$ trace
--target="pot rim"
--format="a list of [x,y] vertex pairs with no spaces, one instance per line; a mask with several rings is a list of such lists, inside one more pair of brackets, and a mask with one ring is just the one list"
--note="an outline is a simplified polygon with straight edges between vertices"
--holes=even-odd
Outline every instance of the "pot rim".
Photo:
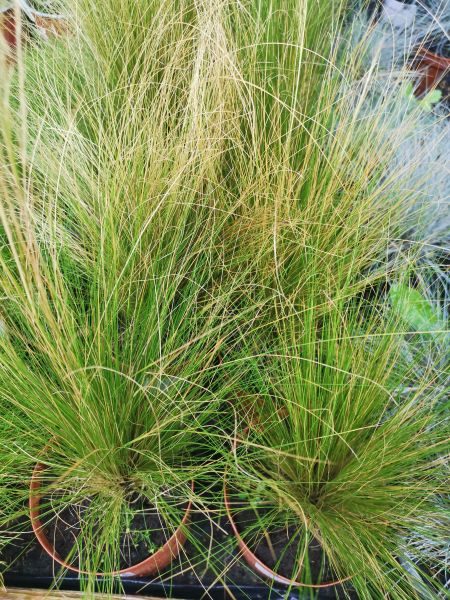
[[[48,13],[36,10],[31,7],[27,7],[27,11],[23,6],[19,6],[19,13],[23,13],[34,22],[35,17],[39,17],[52,19],[59,20],[59,19],[63,20],[66,18],[65,15],[57,13]],[[9,13],[15,13],[15,6],[6,6],[0,9],[0,16]]]
[[[29,504],[30,518],[33,531],[40,545],[51,558],[65,568],[77,573],[87,575],[94,575],[98,577],[112,576],[141,577],[157,574],[169,565],[178,555],[187,538],[186,529],[192,510],[192,497],[189,501],[180,524],[168,540],[155,552],[142,561],[124,569],[103,573],[93,573],[78,568],[68,563],[60,557],[55,548],[44,532],[44,525],[40,518],[40,498],[39,491],[41,483],[38,475],[46,468],[41,462],[37,462],[33,470],[29,490]],[[191,481],[191,490],[194,491],[194,481]]]
[[419,49],[417,55],[420,62],[425,64],[436,68],[443,71],[450,69],[450,57],[446,57],[435,53],[427,49],[423,48]]

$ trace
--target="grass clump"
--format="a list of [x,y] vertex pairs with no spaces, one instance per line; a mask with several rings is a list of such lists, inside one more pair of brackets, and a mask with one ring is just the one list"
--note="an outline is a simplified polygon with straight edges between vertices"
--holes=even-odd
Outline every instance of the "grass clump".
[[[431,219],[424,208],[436,162],[426,174],[421,167],[433,142],[418,148],[417,137],[436,131],[436,122],[413,97],[406,105],[403,90],[412,82],[407,69],[383,70],[381,52],[375,52],[367,63],[367,38],[358,34],[358,24],[346,32],[352,44],[337,43],[325,57],[315,57],[320,75],[306,82],[297,96],[295,84],[309,68],[308,49],[295,36],[296,20],[291,17],[269,45],[289,47],[281,60],[254,61],[250,69],[260,77],[254,103],[260,126],[248,127],[253,134],[247,147],[251,161],[235,160],[231,169],[247,202],[237,236],[245,252],[250,247],[258,298],[269,299],[257,330],[242,340],[242,354],[227,357],[235,370],[236,389],[230,400],[234,418],[231,445],[240,440],[227,460],[236,516],[243,512],[242,532],[254,550],[265,543],[270,550],[270,533],[287,530],[297,556],[289,576],[312,588],[334,579],[351,580],[346,588],[365,598],[439,597],[445,564],[442,552],[412,552],[427,533],[438,548],[445,535],[445,465],[448,448],[448,422],[445,415],[448,387],[442,355],[447,323],[439,318],[441,337],[430,340],[435,323],[418,334],[411,305],[399,315],[386,299],[408,272],[423,273],[424,230]],[[315,543],[323,549],[321,571],[313,573],[313,558],[308,555]],[[289,553],[279,547],[271,561],[285,570]],[[403,152],[410,143],[418,152],[413,156]],[[408,243],[412,222],[417,236]],[[270,31],[269,18],[260,28]],[[438,191],[434,203],[445,201]],[[293,49],[288,42],[293,38],[298,40]]]
[[[360,597],[411,598],[429,585],[430,595],[440,588],[432,573],[442,565],[440,525],[444,522],[445,380],[434,389],[435,365],[428,365],[415,341],[422,333],[385,300],[421,257],[421,243],[395,245],[424,214],[419,205],[427,182],[417,173],[421,153],[400,159],[402,149],[419,126],[425,131],[431,116],[412,98],[406,111],[399,97],[411,78],[407,71],[382,71],[380,55],[368,56],[366,41],[347,20],[353,2],[177,0],[79,2],[66,12],[72,23],[70,36],[18,50],[16,67],[2,66],[0,256],[0,400],[2,410],[0,440],[3,512],[0,523],[6,534],[26,512],[28,480],[36,462],[42,461],[42,517],[79,508],[79,534],[70,560],[89,573],[83,584],[87,593],[93,592],[96,572],[113,573],[122,563],[121,534],[131,534],[139,503],[155,506],[168,532],[176,530],[188,500],[209,519],[209,509],[198,491],[206,487],[215,510],[223,501],[213,484],[227,472],[253,509],[265,508],[250,526],[256,532],[287,525],[295,528],[302,566],[296,574],[306,586],[327,579],[325,564],[316,578],[304,548],[318,540],[331,571],[339,578],[350,578]],[[233,453],[223,442],[223,434],[243,438]],[[424,539],[433,539],[436,556],[423,551]],[[149,548],[157,547],[145,530],[140,539]],[[192,540],[206,560],[214,553]],[[113,576],[103,584],[112,591]],[[445,336],[444,318],[438,331]]]
[[[188,3],[104,3],[100,6],[79,4],[78,34],[30,50],[19,65],[2,80],[3,107],[0,132],[2,159],[1,255],[2,277],[1,397],[3,418],[11,432],[1,442],[3,456],[17,458],[23,483],[15,512],[7,511],[2,523],[20,513],[20,500],[27,497],[27,482],[37,459],[46,463],[45,477],[54,512],[87,499],[91,503],[84,528],[77,541],[80,566],[91,573],[116,571],[119,567],[118,539],[121,516],[131,491],[157,506],[171,531],[180,524],[163,495],[169,491],[185,501],[192,498],[191,480],[200,481],[210,459],[203,453],[201,429],[215,413],[220,397],[208,368],[216,362],[228,327],[224,309],[229,291],[220,289],[221,250],[220,235],[234,201],[216,194],[221,174],[217,162],[228,139],[216,133],[227,129],[233,106],[219,82],[227,62],[215,54],[221,33],[218,19],[212,15],[208,34],[201,29],[207,8]],[[16,486],[14,473],[6,469],[3,493]],[[211,296],[212,274],[216,274],[215,294]],[[12,440],[26,440],[27,449],[18,445]]]
[[[370,307],[358,305],[350,308],[337,307],[319,320],[312,319],[299,329],[297,316],[290,316],[279,323],[275,340],[268,345],[263,342],[252,351],[248,348],[243,361],[249,373],[239,387],[235,402],[241,417],[236,426],[237,446],[230,460],[230,486],[244,494],[234,496],[236,514],[250,506],[249,499],[258,497],[254,520],[241,530],[244,538],[254,548],[272,534],[287,529],[296,557],[293,570],[283,575],[309,586],[348,578],[360,598],[382,597],[403,598],[419,597],[428,583],[430,597],[440,589],[439,579],[433,576],[440,562],[418,552],[413,559],[408,551],[408,534],[427,530],[439,539],[446,513],[439,500],[445,492],[445,462],[440,456],[447,451],[448,430],[442,421],[432,370],[417,383],[414,367],[402,358],[401,330],[389,314],[380,315]],[[314,542],[322,548],[322,572],[318,574],[310,563]],[[275,570],[284,567],[284,556],[278,556]]]

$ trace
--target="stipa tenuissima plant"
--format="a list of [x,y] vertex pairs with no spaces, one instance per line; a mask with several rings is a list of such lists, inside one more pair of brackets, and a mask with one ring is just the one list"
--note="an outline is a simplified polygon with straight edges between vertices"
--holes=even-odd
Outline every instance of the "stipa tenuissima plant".
[[[20,514],[29,475],[37,459],[46,463],[46,514],[73,504],[87,507],[77,549],[86,570],[112,571],[120,564],[118,537],[129,516],[127,502],[136,493],[156,505],[171,531],[178,524],[181,505],[192,495],[191,480],[201,481],[218,454],[212,423],[222,431],[228,416],[260,412],[255,435],[260,452],[242,457],[243,469],[261,479],[261,465],[269,464],[260,492],[290,498],[292,478],[302,480],[289,509],[305,503],[312,534],[320,540],[334,570],[351,577],[362,598],[380,592],[403,598],[415,589],[411,577],[398,584],[404,559],[401,543],[410,534],[408,513],[423,523],[427,513],[442,518],[437,503],[427,502],[433,484],[439,492],[438,456],[441,432],[429,448],[435,400],[425,377],[403,398],[401,390],[413,367],[393,370],[398,329],[380,317],[375,299],[416,251],[391,258],[391,239],[399,237],[418,193],[404,185],[418,164],[413,156],[396,171],[388,169],[392,157],[423,118],[419,106],[404,114],[393,84],[407,81],[404,72],[382,73],[377,56],[367,66],[365,44],[348,45],[340,27],[349,2],[212,1],[80,1],[75,6],[71,36],[17,53],[17,66],[2,77],[1,147],[1,362],[3,527]],[[371,293],[374,307],[367,315],[345,303]],[[349,559],[344,551],[347,539],[354,552]],[[231,411],[217,413],[225,398]],[[377,462],[384,446],[387,460]],[[274,456],[278,471],[272,482]],[[283,447],[295,443],[295,453]]]
[[[359,598],[437,598],[442,591],[448,518],[444,503],[448,431],[434,386],[433,369],[418,379],[414,365],[402,361],[401,330],[387,307],[384,316],[370,306],[361,304],[351,307],[337,306],[320,319],[311,316],[302,321],[294,314],[278,323],[276,340],[267,345],[265,335],[254,348],[253,358],[249,347],[237,364],[241,371],[247,370],[247,376],[240,379],[232,401],[237,417],[235,435],[238,441],[230,455],[228,483],[233,512],[246,542],[255,553],[267,539],[276,541],[282,534],[285,546],[272,556],[275,570],[312,588],[335,581],[347,582],[338,592],[343,597],[353,589]],[[317,558],[317,546],[323,551]]]
[[[2,71],[1,158],[1,322],[2,492],[8,500],[2,520],[3,528],[19,510],[35,460],[45,462],[46,495],[52,502],[43,507],[44,517],[71,504],[89,503],[76,549],[83,569],[108,573],[119,568],[121,516],[132,493],[157,506],[169,532],[179,524],[179,511],[174,511],[165,495],[169,494],[182,504],[192,496],[191,480],[200,480],[209,456],[202,457],[201,427],[211,419],[220,396],[208,369],[216,363],[230,320],[224,310],[229,292],[221,288],[221,232],[236,199],[221,191],[220,157],[232,139],[234,100],[226,75],[232,67],[218,6],[210,3],[137,2],[107,1],[97,4],[79,2],[71,36],[19,52],[16,68]],[[212,275],[218,277],[211,295]]]
[[[241,243],[240,265],[248,257],[261,287],[280,290],[284,301],[291,294],[299,301],[316,305],[325,304],[337,295],[341,297],[361,291],[369,283],[365,276],[370,270],[373,281],[385,280],[388,270],[396,271],[399,262],[408,263],[408,255],[417,253],[425,240],[406,245],[402,254],[391,251],[396,241],[407,235],[413,221],[418,229],[425,223],[424,195],[435,175],[430,171],[424,174],[422,162],[427,154],[426,149],[398,157],[411,140],[417,148],[417,131],[421,131],[421,138],[436,132],[435,124],[416,101],[407,102],[403,92],[412,79],[408,69],[384,70],[378,53],[367,61],[367,39],[360,35],[357,42],[353,40],[353,25],[342,32],[333,19],[327,21],[314,4],[300,7],[272,2],[265,13],[264,4],[239,16],[242,24],[236,31],[236,59],[246,111],[243,117],[241,143],[226,154],[228,182],[241,200],[238,219],[234,221],[230,236],[232,248]],[[332,7],[321,7],[337,14],[344,4],[338,2]],[[436,199],[436,206],[445,201]],[[409,226],[404,220],[410,215]]]
[[[244,143],[228,156],[230,173],[244,202],[233,232],[242,243],[239,266],[248,259],[253,267],[256,297],[276,297],[258,330],[246,336],[242,357],[226,356],[237,372],[235,394],[229,399],[239,422],[234,433],[241,438],[235,455],[230,454],[230,470],[237,479],[235,501],[262,512],[250,518],[247,533],[253,543],[273,526],[294,528],[298,560],[293,572],[310,585],[313,578],[305,549],[311,541],[319,541],[330,565],[339,578],[350,578],[360,597],[420,598],[424,591],[435,598],[441,586],[435,572],[442,572],[442,547],[445,543],[444,462],[448,449],[444,410],[448,386],[436,385],[440,368],[416,353],[417,335],[406,335],[417,331],[405,313],[401,321],[384,298],[392,282],[414,266],[422,244],[408,244],[403,253],[392,253],[393,245],[405,238],[414,220],[418,231],[424,224],[424,210],[416,208],[433,184],[436,161],[423,173],[421,152],[397,160],[402,150],[419,130],[425,138],[436,125],[413,98],[405,105],[403,93],[412,80],[408,69],[384,70],[379,54],[366,63],[367,49],[364,38],[343,53],[339,44],[330,50],[334,66],[327,67],[330,56],[313,56],[321,78],[308,77],[311,59],[299,33],[315,13],[277,5],[284,22],[277,13],[252,15],[258,34],[252,59],[240,63],[250,99]],[[410,547],[418,548],[425,528],[435,540],[436,553],[417,553],[412,561]],[[246,162],[238,152],[247,147]],[[276,557],[282,567],[285,553]],[[251,365],[247,380],[241,375]],[[405,344],[413,354],[405,356]],[[362,296],[371,299],[365,306]]]

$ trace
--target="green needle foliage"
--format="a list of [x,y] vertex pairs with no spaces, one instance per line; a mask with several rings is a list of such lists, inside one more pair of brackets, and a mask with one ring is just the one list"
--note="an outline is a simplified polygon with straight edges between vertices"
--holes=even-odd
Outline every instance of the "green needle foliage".
[[255,272],[254,280],[261,299],[279,293],[281,308],[295,301],[299,310],[316,308],[336,299],[360,293],[369,285],[385,279],[409,258],[403,254],[390,261],[390,245],[405,232],[404,220],[408,211],[412,211],[421,192],[408,186],[410,174],[415,171],[422,158],[420,151],[394,172],[389,167],[399,148],[419,126],[426,129],[424,116],[415,104],[408,113],[398,104],[398,90],[408,73],[381,73],[377,56],[367,65],[364,38],[354,41],[351,28],[343,25],[340,17],[350,5],[340,2],[271,2],[254,3],[240,14],[235,36],[238,40],[236,54],[245,111],[242,120],[240,144],[226,155],[227,179],[240,201],[239,219],[234,220],[231,239],[232,248],[239,244],[242,252],[233,255],[238,273],[244,263]]
[[[92,573],[117,571],[121,515],[131,494],[141,495],[160,509],[170,533],[179,524],[181,512],[172,510],[165,494],[175,494],[181,504],[192,497],[191,480],[198,482],[209,467],[200,430],[214,416],[222,391],[215,389],[210,367],[218,361],[221,346],[231,327],[225,311],[232,290],[221,287],[221,233],[236,200],[216,193],[221,177],[219,158],[228,142],[226,132],[232,124],[233,101],[222,82],[228,67],[226,55],[217,57],[217,46],[226,42],[218,17],[208,7],[189,3],[107,2],[95,6],[87,2],[79,4],[79,30],[65,39],[30,49],[15,71],[4,71],[0,136],[2,170],[0,178],[2,336],[0,340],[2,420],[8,433],[1,441],[5,472],[2,493],[9,497],[17,475],[9,466],[14,455],[22,487],[18,500],[25,499],[33,464],[40,459],[49,467],[44,472],[52,509],[44,512],[46,517],[72,503],[89,501],[89,509],[77,543],[81,567]],[[3,525],[16,513],[9,508],[3,517]],[[206,33],[202,25],[206,19],[211,28]]]
[[[120,540],[134,529],[133,520],[146,502],[156,508],[168,534],[178,526],[189,499],[210,518],[199,490],[206,486],[214,509],[223,503],[214,486],[226,470],[252,508],[270,508],[250,525],[256,535],[272,526],[295,526],[302,548],[317,539],[332,573],[350,580],[362,598],[390,596],[401,600],[418,596],[442,562],[444,512],[445,384],[433,387],[436,370],[424,362],[405,314],[383,302],[391,281],[399,285],[402,271],[412,272],[421,243],[399,250],[396,241],[403,239],[422,191],[409,185],[422,159],[420,151],[393,170],[391,163],[416,129],[428,127],[431,116],[412,98],[407,111],[397,98],[411,79],[407,70],[382,72],[378,55],[368,61],[364,36],[358,38],[347,20],[354,3],[343,0],[79,0],[65,11],[72,26],[66,37],[18,48],[15,65],[2,61],[0,83],[0,472],[1,530],[10,538],[26,513],[29,477],[38,460],[46,466],[41,475],[43,520],[77,509],[79,533],[69,560],[89,573],[83,580],[87,595],[94,591],[95,572],[111,573],[120,568],[124,553]],[[215,554],[191,535],[191,540],[220,578],[224,574]],[[307,585],[316,580],[304,550],[299,575]],[[223,440],[231,432],[244,438],[233,454]],[[142,528],[143,541],[154,550],[152,531]],[[112,591],[113,577],[106,577],[104,588]],[[319,578],[328,579],[325,565]]]
[[[437,596],[440,584],[435,574],[446,568],[442,553],[412,552],[427,535],[437,549],[445,544],[446,519],[443,501],[448,450],[448,419],[444,416],[448,388],[433,364],[423,365],[420,336],[405,335],[412,326],[406,314],[391,313],[383,298],[390,282],[413,265],[420,245],[398,253],[398,241],[406,236],[408,217],[419,223],[423,217],[415,205],[423,192],[409,185],[423,158],[420,153],[392,170],[391,162],[413,133],[428,124],[413,100],[407,110],[395,99],[408,77],[407,72],[381,72],[377,55],[367,64],[363,40],[341,45],[329,22],[315,30],[314,44],[303,45],[298,23],[314,23],[319,7],[314,3],[294,6],[271,2],[267,13],[258,12],[246,31],[257,31],[254,45],[244,33],[240,66],[249,103],[242,145],[228,156],[230,177],[243,201],[232,244],[241,244],[237,271],[246,263],[253,270],[255,286],[252,298],[268,300],[256,330],[242,337],[242,355],[228,354],[229,366],[235,369],[235,393],[229,398],[233,416],[233,437],[241,440],[227,461],[238,510],[257,510],[243,529],[254,550],[270,532],[292,526],[297,537],[297,563],[293,572],[305,585],[348,578],[361,598]],[[314,577],[305,547],[318,541],[331,572]],[[324,48],[312,68],[309,48]],[[264,55],[258,46],[281,49]],[[284,551],[273,560],[283,567]],[[326,45],[330,30],[337,44]]]
[[[440,589],[439,579],[432,575],[441,567],[437,555],[433,560],[424,552],[414,554],[415,565],[408,548],[408,536],[427,530],[429,538],[445,539],[449,517],[439,500],[446,491],[446,470],[443,456],[448,449],[448,429],[436,407],[440,397],[435,390],[432,370],[418,382],[413,367],[402,359],[400,328],[390,314],[380,315],[369,305],[359,305],[349,308],[337,307],[318,320],[311,319],[301,329],[296,314],[285,319],[277,326],[277,340],[268,346],[261,340],[252,358],[249,347],[238,365],[241,371],[247,368],[247,377],[241,378],[233,403],[238,416],[235,433],[238,442],[230,457],[228,478],[237,517],[258,498],[254,521],[241,528],[244,539],[254,549],[270,534],[288,528],[296,559],[292,572],[283,574],[308,585],[348,579],[360,598],[420,598],[429,585],[429,598]],[[311,575],[310,555],[312,542],[320,544],[327,570]],[[283,557],[279,554],[277,568],[284,566]]]

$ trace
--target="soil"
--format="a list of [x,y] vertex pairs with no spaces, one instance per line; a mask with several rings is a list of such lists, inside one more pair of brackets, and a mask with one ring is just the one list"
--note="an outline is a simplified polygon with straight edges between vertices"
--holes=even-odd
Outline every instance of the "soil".
[[[190,539],[186,542],[180,554],[160,577],[167,585],[200,586],[206,588],[212,585],[226,586],[242,583],[246,585],[261,584],[261,578],[256,575],[244,564],[238,564],[238,552],[231,528],[226,519],[213,516],[205,516],[202,512],[193,510],[189,529],[195,542]],[[60,570],[60,565],[52,560],[36,540],[27,518],[17,523],[17,537],[4,550],[0,560],[3,564],[8,565],[7,574],[35,577],[42,576],[54,577]],[[47,534],[62,555],[71,548],[71,544],[61,544],[61,536],[67,535],[59,525],[55,540],[48,531]],[[136,562],[147,557],[149,553],[142,548],[131,554],[131,561]],[[210,548],[210,557],[205,559],[205,550]],[[71,524],[68,528],[69,535],[74,533]],[[163,530],[160,538],[162,544],[165,535]],[[68,521],[76,520],[70,514]],[[143,586],[147,582],[143,579]],[[130,561],[129,556],[126,563]]]
[[[289,592],[282,586],[276,587],[251,569],[242,558],[230,525],[227,518],[214,512],[206,515],[201,511],[193,508],[189,530],[191,535],[179,555],[165,572],[152,579],[142,579],[128,583],[126,579],[123,580],[127,590],[167,597],[227,599],[276,600],[310,597],[291,590]],[[60,566],[51,559],[36,541],[28,519],[24,518],[21,522],[17,523],[18,538],[6,547],[0,559],[8,567],[4,579],[16,585],[26,579],[31,587],[50,586],[52,578],[58,575],[61,570]],[[286,544],[286,536],[281,532],[276,532],[271,535],[271,541],[277,549]],[[78,586],[76,575],[68,573],[66,579],[62,581],[62,586],[73,588]],[[319,598],[324,599],[340,597],[333,588],[321,591]],[[145,558],[149,554],[141,549],[130,556],[125,563]],[[65,515],[64,520],[69,523],[67,529],[71,534],[75,533],[71,522],[75,516]],[[66,536],[62,524],[64,519],[60,518],[59,531],[57,535]],[[60,538],[56,537],[54,542],[62,555],[66,546],[59,547]],[[258,550],[261,560],[267,559],[261,546]]]
[[[124,569],[140,562],[155,552],[165,544],[171,536],[173,531],[153,506],[139,498],[135,498],[128,505],[130,509],[130,518],[127,524],[127,530],[121,535],[120,544],[120,559],[119,568]],[[82,524],[85,519],[85,514],[89,508],[89,502],[85,501],[79,505],[66,507],[55,516],[44,529],[45,534],[60,556],[65,559],[70,556],[81,530]],[[70,561],[73,566],[78,567],[78,562],[76,554]],[[180,522],[186,508],[186,504],[180,512]],[[101,523],[96,528],[100,534]],[[45,507],[45,498],[42,503]]]
[[[235,522],[249,548],[262,563],[278,574],[290,579],[298,579],[299,559],[303,552],[304,544],[304,539],[301,535],[301,529],[294,526],[283,527],[277,526],[270,527],[265,531],[259,531],[252,533],[246,538],[245,533],[246,528],[251,527],[269,511],[262,509],[240,509],[236,506]],[[307,556],[302,564],[309,563],[310,575],[310,581],[315,584],[339,579],[326,564],[326,558],[319,542],[315,539],[311,539],[308,544]]]
[[[162,547],[174,533],[174,524],[182,521],[188,505],[183,499],[164,493],[164,501],[173,516],[169,525],[154,506],[149,503],[143,496],[129,492],[125,509],[122,513],[123,532],[119,538],[119,569],[125,569],[142,561]],[[86,517],[92,507],[90,499],[85,499],[76,504],[65,506],[60,495],[57,491],[52,497],[43,497],[40,501],[40,518],[44,525],[43,532],[59,556],[75,568],[79,566],[76,548],[77,540],[82,530],[89,531],[94,538],[101,536],[104,523],[95,521],[91,513],[89,522]],[[4,564],[16,571],[34,573],[34,563],[45,561],[46,556],[52,564],[51,559],[36,540],[28,516],[16,521],[15,526],[10,525],[6,531],[0,531],[1,539],[8,538],[12,541],[3,549],[0,558],[0,565]],[[41,565],[36,572],[49,574],[60,568],[56,561],[51,570]],[[24,507],[25,515],[29,511]],[[109,568],[105,564],[105,572]]]

